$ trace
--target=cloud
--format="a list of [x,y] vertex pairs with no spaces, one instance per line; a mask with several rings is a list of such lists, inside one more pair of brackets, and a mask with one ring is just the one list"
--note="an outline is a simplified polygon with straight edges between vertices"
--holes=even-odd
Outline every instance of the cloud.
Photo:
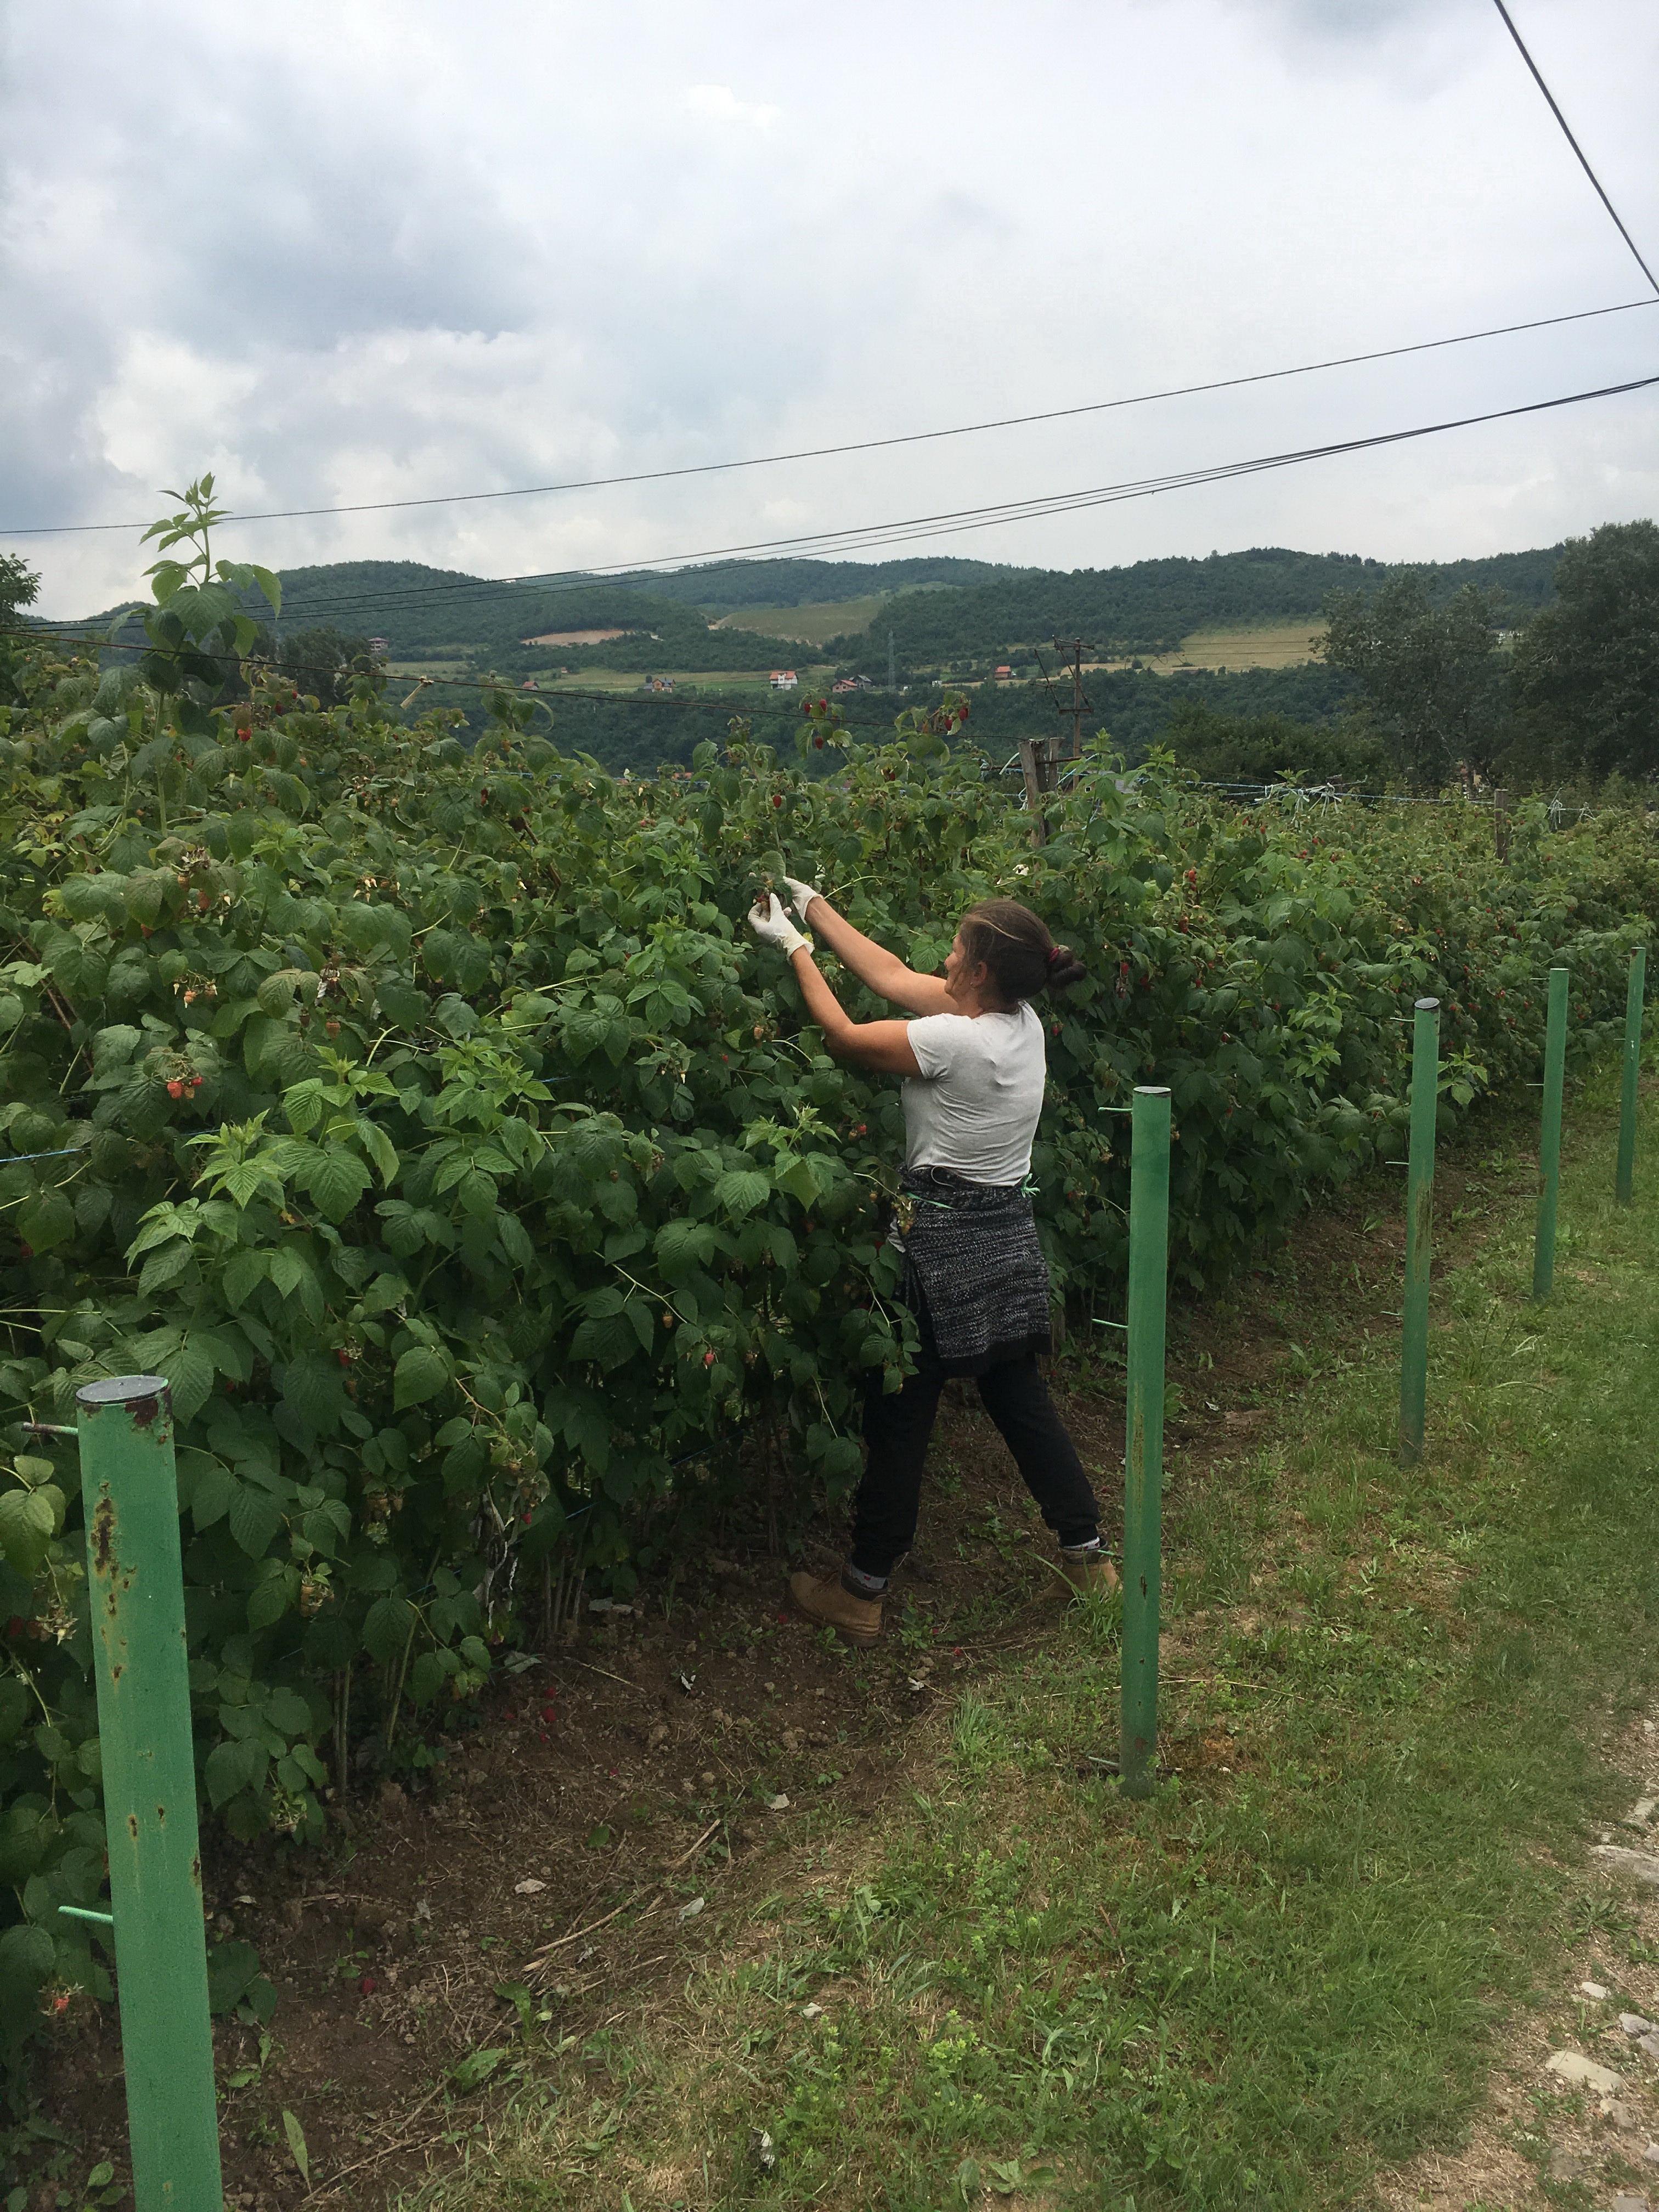
[[[836,33],[767,0],[498,1],[461,19],[446,0],[295,0],[275,18],[204,10],[196,0],[72,0],[80,35],[66,41],[50,10],[9,13],[0,85],[0,524],[148,520],[169,485],[212,466],[236,506],[341,505],[688,466],[1074,404],[1632,296],[1626,256],[1504,41],[1413,0],[1177,0],[1103,11],[1085,0],[922,0],[909,11],[848,0]],[[853,526],[1200,465],[1522,401],[1640,373],[1653,352],[1641,315],[1378,367],[988,436],[613,490],[243,527],[225,548],[278,562],[391,554],[503,574],[740,544],[790,529]],[[938,549],[1062,567],[1267,541],[1417,556],[1541,542],[1654,501],[1649,400],[1455,439],[954,539]],[[1643,88],[1659,67],[1659,20],[1634,0],[1534,0],[1543,63],[1638,237],[1659,237]],[[81,611],[129,592],[144,558],[131,538],[6,538],[45,571],[44,611]]]
[[684,94],[684,106],[692,112],[720,122],[735,124],[766,132],[781,119],[782,109],[770,104],[751,104],[740,100],[727,85],[703,84],[690,88]]

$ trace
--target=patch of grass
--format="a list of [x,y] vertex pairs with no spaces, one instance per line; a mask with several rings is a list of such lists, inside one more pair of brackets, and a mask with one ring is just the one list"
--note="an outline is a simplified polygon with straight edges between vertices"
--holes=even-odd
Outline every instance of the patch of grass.
[[1392,1340],[1343,1359],[1308,1330],[1312,1378],[1240,1458],[1172,1488],[1164,1753],[1174,1776],[1148,1803],[1127,1803],[1092,1760],[1115,1751],[1118,1608],[1102,1605],[957,1697],[918,1788],[893,1798],[881,1836],[845,1823],[796,1848],[785,1887],[727,1927],[677,2004],[586,2046],[583,2063],[432,2200],[453,2212],[626,2203],[635,2212],[812,2204],[924,2212],[961,2203],[1291,2211],[1356,2203],[1377,2168],[1455,2135],[1476,2096],[1502,2014],[1561,1961],[1592,1907],[1578,1865],[1583,1826],[1611,1804],[1595,1740],[1651,1689],[1659,1578],[1659,1379],[1651,1352],[1659,1322],[1659,1112],[1644,1114],[1643,1194],[1633,1210],[1612,1206],[1610,1119],[1604,1092],[1573,1102],[1557,1296],[1544,1308],[1528,1301],[1530,1206],[1499,1206],[1484,1250],[1436,1289],[1428,1466],[1401,1473],[1391,1455],[1397,1382]]
[[782,607],[744,607],[723,616],[711,624],[712,628],[739,629],[761,635],[774,635],[785,641],[822,645],[835,636],[857,635],[866,630],[890,594],[874,593],[842,600]]
[[1324,631],[1322,622],[1304,618],[1294,621],[1208,629],[1188,635],[1176,652],[1146,662],[1155,672],[1166,673],[1181,667],[1241,669],[1258,667],[1282,667],[1305,663],[1312,658],[1312,644]]

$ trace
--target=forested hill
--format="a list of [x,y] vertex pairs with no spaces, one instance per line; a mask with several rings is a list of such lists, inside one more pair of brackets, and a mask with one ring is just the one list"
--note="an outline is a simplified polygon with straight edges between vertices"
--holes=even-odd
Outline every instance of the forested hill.
[[[1200,558],[1167,558],[1101,569],[1048,570],[936,556],[876,562],[779,560],[549,582],[487,579],[403,561],[359,561],[283,570],[285,630],[329,623],[348,635],[386,636],[395,659],[454,650],[507,655],[518,639],[549,632],[620,627],[638,634],[635,646],[587,647],[562,659],[633,663],[640,650],[666,666],[757,667],[778,656],[777,638],[788,634],[778,611],[863,601],[867,627],[835,640],[830,656],[850,667],[885,675],[890,629],[902,669],[967,668],[1060,636],[1082,637],[1102,659],[1166,651],[1196,629],[1316,616],[1333,587],[1376,586],[1401,567],[1352,555],[1262,548]],[[1421,566],[1438,599],[1470,582],[1494,592],[1519,622],[1548,599],[1559,547]],[[706,623],[726,615],[742,623],[744,609],[756,611],[756,633],[735,626],[710,635]]]
[[[1170,651],[1188,633],[1206,627],[1318,615],[1327,594],[1336,588],[1376,587],[1401,567],[1355,556],[1264,548],[1201,558],[1148,560],[1117,568],[1018,572],[950,592],[902,592],[886,603],[867,637],[842,641],[844,656],[872,674],[885,665],[889,629],[901,665],[918,668],[954,664],[1062,637],[1082,637],[1100,658]],[[1451,562],[1419,564],[1437,600],[1469,584],[1492,591],[1519,621],[1548,599],[1560,546]]]

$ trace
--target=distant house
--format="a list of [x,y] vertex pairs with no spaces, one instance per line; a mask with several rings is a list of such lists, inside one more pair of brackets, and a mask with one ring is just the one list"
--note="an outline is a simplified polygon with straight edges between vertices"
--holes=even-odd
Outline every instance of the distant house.
[[532,677],[527,677],[523,680],[520,689],[526,691],[535,692],[539,690],[538,682]]
[[994,678],[999,680],[1010,680],[1012,676],[1012,667],[1009,665],[1005,664],[997,665],[994,672]]
[[374,636],[368,641],[370,653],[378,659],[384,661],[388,659],[390,651],[390,640],[382,636]]
[[790,691],[798,688],[798,676],[795,671],[772,671],[769,677],[770,688],[777,691]]
[[854,678],[848,677],[836,680],[831,687],[834,694],[845,694],[853,692],[858,688],[856,681]]

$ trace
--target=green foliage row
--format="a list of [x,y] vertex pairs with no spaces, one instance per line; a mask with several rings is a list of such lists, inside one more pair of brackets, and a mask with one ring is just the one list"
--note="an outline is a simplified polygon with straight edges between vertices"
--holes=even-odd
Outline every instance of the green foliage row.
[[866,635],[839,641],[850,663],[874,677],[884,672],[889,628],[903,668],[964,667],[1002,656],[1016,646],[1048,646],[1057,637],[1082,636],[1101,657],[1170,651],[1187,635],[1207,624],[1316,616],[1332,591],[1376,588],[1403,573],[1421,574],[1436,605],[1465,586],[1495,592],[1516,620],[1547,599],[1559,549],[1429,565],[1414,571],[1357,556],[1304,553],[1280,548],[1255,548],[1200,559],[1168,557],[1100,570],[1025,571],[945,592],[903,591],[885,605]]
[[1056,1291],[1082,1310],[1115,1298],[1125,1258],[1127,1176],[1115,1109],[1146,1079],[1174,1090],[1173,1252],[1182,1281],[1215,1280],[1329,1186],[1400,1141],[1408,1005],[1425,989],[1444,1000],[1449,1109],[1534,1072],[1547,966],[1569,961],[1580,1048],[1613,1034],[1630,948],[1659,907],[1652,833],[1633,815],[1555,836],[1524,817],[1504,866],[1472,810],[1230,814],[1188,791],[1166,763],[1126,785],[1104,743],[1093,747],[1040,849],[1005,786],[913,712],[884,744],[848,747],[829,711],[800,720],[808,775],[743,731],[661,783],[621,781],[526,733],[524,702],[499,694],[493,728],[469,750],[441,715],[407,729],[363,676],[332,710],[252,667],[246,699],[216,706],[247,580],[208,561],[209,515],[178,518],[198,554],[161,566],[143,659],[107,673],[28,652],[25,705],[0,713],[0,1874],[17,1916],[0,1938],[0,1989],[99,1972],[55,1906],[95,1900],[103,1877],[98,1752],[74,1449],[21,1425],[72,1421],[76,1387],[107,1372],[161,1371],[174,1392],[193,1694],[205,1800],[237,1836],[318,1837],[354,1749],[395,1759],[401,1721],[471,1698],[526,1623],[545,1564],[580,1567],[624,1591],[651,1559],[653,1516],[702,1475],[708,1449],[759,1429],[831,1496],[855,1478],[861,1391],[902,1372],[908,1341],[883,1223],[902,1137],[898,1096],[827,1060],[781,964],[747,936],[744,911],[782,865],[817,876],[858,924],[932,969],[967,903],[995,890],[1025,898],[1094,970],[1049,1022],[1050,1096],[1034,1168]]

